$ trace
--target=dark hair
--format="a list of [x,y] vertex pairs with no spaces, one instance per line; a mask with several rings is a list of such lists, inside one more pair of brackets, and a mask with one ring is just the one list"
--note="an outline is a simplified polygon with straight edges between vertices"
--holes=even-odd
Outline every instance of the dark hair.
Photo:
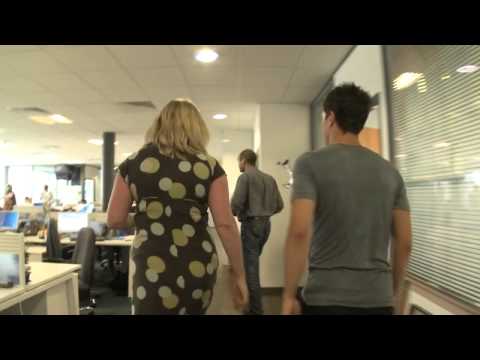
[[48,190],[48,185],[45,185],[44,188],[46,190]]
[[346,83],[334,88],[327,96],[323,106],[325,113],[332,112],[335,114],[336,121],[338,125],[343,131],[358,134],[363,128],[370,112],[372,104],[372,100],[369,94],[360,87],[355,85],[354,83]]
[[254,166],[256,165],[257,157],[256,153],[252,150],[250,149],[246,149],[241,152],[239,156],[239,160],[244,160],[249,164]]

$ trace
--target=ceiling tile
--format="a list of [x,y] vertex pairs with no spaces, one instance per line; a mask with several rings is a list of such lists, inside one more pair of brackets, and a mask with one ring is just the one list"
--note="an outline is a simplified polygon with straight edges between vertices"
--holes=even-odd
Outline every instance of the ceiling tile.
[[70,90],[59,93],[59,96],[63,99],[66,104],[79,105],[91,103],[96,103],[105,102],[106,98],[99,92],[95,90],[88,89],[86,90]]
[[167,101],[177,98],[191,98],[191,93],[186,87],[182,86],[174,86],[172,87],[161,87],[145,88],[145,92],[149,98],[149,99],[154,100],[162,100],[168,99]]
[[121,115],[122,113],[122,109],[114,104],[112,103],[91,103],[93,104],[89,104],[89,106],[84,108],[84,112],[89,115],[95,117],[111,117],[113,113],[114,114],[118,114]]
[[185,69],[184,72],[185,76],[189,85],[190,86],[209,85],[238,86],[240,82],[239,73],[234,67],[229,67],[221,66],[211,67],[193,66]]
[[275,87],[271,88],[261,87],[254,88],[253,86],[249,88],[244,88],[241,93],[240,97],[242,101],[245,101],[259,103],[281,103],[285,92],[285,88]]
[[148,101],[149,99],[145,92],[140,89],[139,87],[135,87],[125,88],[122,87],[114,90],[112,89],[102,91],[107,100],[114,102],[142,101]]
[[64,64],[67,68],[78,72],[93,71],[119,71],[120,68],[117,62],[104,46],[96,45],[91,46],[77,45],[78,46],[58,47],[59,46],[45,48],[45,51],[53,57]]
[[99,71],[95,72],[85,72],[80,75],[87,83],[98,89],[106,89],[115,90],[121,88],[134,88],[138,86],[135,83],[124,71],[110,72],[103,72]]
[[307,46],[299,62],[299,67],[306,68],[323,69],[326,75],[332,75],[331,73],[340,63],[353,46],[351,45],[315,45],[311,46]]
[[0,89],[4,90],[5,93],[10,94],[14,94],[20,92],[24,93],[33,92],[40,92],[46,90],[41,86],[35,82],[25,78],[18,77],[16,78],[0,81]]
[[310,103],[320,91],[319,87],[290,87],[287,91],[282,102],[287,103],[311,104]]
[[170,46],[166,45],[111,45],[107,46],[122,64],[130,69],[155,68],[171,66],[176,66],[175,58]]
[[11,66],[11,68],[20,73],[25,75],[43,73],[62,73],[68,70],[60,63],[43,51],[29,51],[27,52],[18,52],[6,55],[0,57],[0,62],[4,62]]
[[82,90],[84,91],[91,90],[90,86],[84,81],[77,76],[71,73],[64,73],[62,74],[38,74],[32,75],[32,78],[38,83],[48,89],[53,91],[74,90]]
[[151,70],[133,70],[132,73],[133,76],[143,88],[158,88],[179,87],[186,85],[184,79],[183,75],[179,69],[175,67],[170,67],[166,68]]
[[214,100],[223,101],[235,101],[238,97],[240,92],[238,87],[230,87],[208,86],[198,86],[196,87],[191,87],[191,91],[192,95],[194,101]]
[[270,68],[266,67],[267,68],[249,68],[248,71],[246,69],[242,69],[242,81],[244,87],[253,87],[260,88],[264,87],[279,88],[284,88],[287,86],[293,71],[289,69],[283,68],[276,68],[274,67]]
[[63,98],[52,92],[42,91],[43,92],[23,94],[21,97],[24,102],[26,107],[27,106],[46,108],[48,110],[53,106],[61,104],[64,102]]
[[40,49],[39,46],[29,45],[0,45],[0,55],[15,53],[29,51],[35,51]]
[[317,87],[319,90],[326,84],[333,74],[328,72],[327,74],[319,69],[306,69],[298,68],[295,72],[290,82],[290,86],[301,87]]
[[253,67],[295,67],[305,46],[289,46],[279,45],[277,46],[240,46],[240,66]]

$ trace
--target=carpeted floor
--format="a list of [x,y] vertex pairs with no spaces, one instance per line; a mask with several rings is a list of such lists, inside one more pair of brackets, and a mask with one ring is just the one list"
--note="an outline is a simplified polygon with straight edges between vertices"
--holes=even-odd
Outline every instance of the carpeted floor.
[[[130,300],[127,295],[127,280],[126,276],[117,278],[107,269],[103,269],[100,264],[96,264],[95,279],[92,293],[96,301],[97,305],[94,311],[95,315],[131,315],[131,305]],[[214,292],[215,294],[207,314],[212,315],[235,315],[239,314],[234,308],[229,293],[229,273],[227,267],[223,266],[219,269],[216,287]],[[265,314],[270,315],[280,314],[281,305],[281,296],[279,290],[264,291],[263,301]],[[113,280],[116,285],[117,291],[113,290],[111,284]]]

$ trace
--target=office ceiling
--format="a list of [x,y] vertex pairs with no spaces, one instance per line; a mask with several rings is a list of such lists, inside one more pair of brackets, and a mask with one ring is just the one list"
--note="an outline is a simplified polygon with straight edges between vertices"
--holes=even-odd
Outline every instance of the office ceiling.
[[[66,162],[100,163],[101,147],[87,143],[90,138],[101,138],[103,131],[116,131],[118,142],[116,158],[121,159],[142,144],[144,132],[163,106],[171,99],[177,97],[190,97],[200,108],[209,126],[215,134],[230,130],[252,130],[258,103],[288,103],[309,104],[350,49],[348,45],[310,46],[207,46],[218,52],[219,58],[215,63],[201,64],[194,59],[195,52],[205,46],[128,45],[102,46],[67,45],[51,46],[0,45],[0,163],[44,164]],[[12,112],[15,107],[35,107],[65,116],[74,121],[71,125],[42,125],[30,121],[28,112]],[[122,102],[152,102],[156,109],[120,104]],[[215,113],[225,113],[229,117],[224,120],[212,120]]]

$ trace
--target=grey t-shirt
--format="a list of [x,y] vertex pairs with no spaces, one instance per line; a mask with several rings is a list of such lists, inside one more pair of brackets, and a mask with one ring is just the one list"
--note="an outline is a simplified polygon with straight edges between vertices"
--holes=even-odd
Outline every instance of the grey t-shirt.
[[319,151],[306,153],[297,159],[294,170],[294,179],[292,199],[312,199],[315,203],[314,230],[310,248],[308,280],[303,294],[305,302],[309,305],[325,306],[376,307],[392,306],[393,296],[393,281],[389,258],[389,247],[392,224],[393,208],[409,210],[409,205],[403,180],[397,170],[388,162],[375,153],[364,147],[352,145],[334,144]]

